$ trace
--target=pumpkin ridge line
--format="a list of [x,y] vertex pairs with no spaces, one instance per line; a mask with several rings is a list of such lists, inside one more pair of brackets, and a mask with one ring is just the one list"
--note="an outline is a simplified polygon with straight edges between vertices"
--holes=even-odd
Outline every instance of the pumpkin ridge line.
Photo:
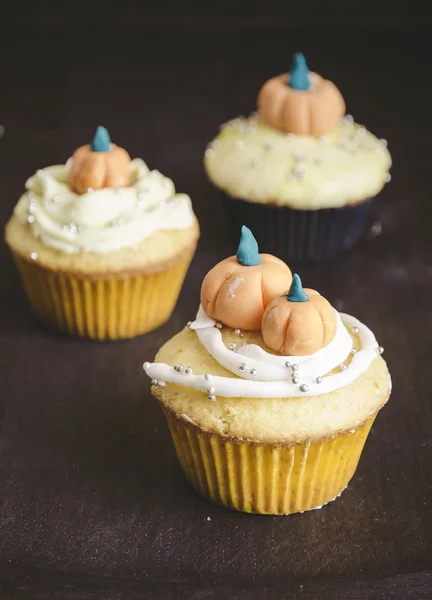
[[288,330],[291,324],[291,320],[293,315],[293,311],[292,310],[287,320],[284,332],[283,340],[281,349],[280,351],[283,356],[284,354],[284,344],[285,346]]

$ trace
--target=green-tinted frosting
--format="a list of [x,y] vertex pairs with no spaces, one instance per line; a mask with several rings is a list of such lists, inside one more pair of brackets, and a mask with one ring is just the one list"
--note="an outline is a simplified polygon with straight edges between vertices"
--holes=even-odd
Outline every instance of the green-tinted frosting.
[[91,150],[94,152],[106,152],[110,151],[111,139],[108,130],[102,126],[98,126],[91,145]]
[[293,89],[303,91],[307,91],[310,86],[309,75],[309,71],[304,55],[301,53],[296,53],[293,58],[293,62],[290,73],[289,82],[289,86]]
[[244,266],[255,266],[261,263],[262,259],[259,254],[258,245],[255,238],[249,228],[242,226],[241,235],[236,257],[239,263]]
[[288,292],[287,297],[288,301],[293,302],[305,302],[309,300],[309,296],[305,292],[302,286],[301,280],[298,274],[294,274],[293,277],[292,283]]

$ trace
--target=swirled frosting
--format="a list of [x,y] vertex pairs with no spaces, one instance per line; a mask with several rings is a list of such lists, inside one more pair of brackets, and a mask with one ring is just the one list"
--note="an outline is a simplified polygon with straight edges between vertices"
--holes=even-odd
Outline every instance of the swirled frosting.
[[[221,331],[214,320],[207,317],[201,306],[196,319],[189,327],[195,331],[199,341],[213,358],[222,366],[233,373],[235,377],[214,376],[210,374],[195,374],[186,369],[161,363],[145,363],[143,368],[156,384],[163,385],[168,382],[206,392],[212,400],[218,395],[225,397],[260,398],[286,398],[302,396],[311,396],[328,393],[350,384],[366,371],[374,359],[382,352],[372,332],[364,325],[352,316],[335,312],[337,323],[336,335],[329,345],[308,356],[283,356],[272,354],[255,344],[245,344],[239,348],[231,349],[226,347]],[[351,329],[358,338],[358,347],[353,347],[353,342],[347,328]]]
[[184,194],[176,194],[173,182],[156,170],[150,171],[142,159],[136,159],[131,162],[132,185],[120,189],[106,188],[94,191],[90,189],[84,194],[80,195],[73,192],[68,185],[68,172],[70,168],[70,160],[64,165],[51,166],[39,171],[26,182],[26,191],[20,199],[13,214],[22,222],[28,222],[35,237],[40,238],[45,245],[68,254],[76,253],[81,251],[99,254],[105,254],[137,245],[158,230],[173,230],[186,229],[193,225],[195,219],[190,198]]

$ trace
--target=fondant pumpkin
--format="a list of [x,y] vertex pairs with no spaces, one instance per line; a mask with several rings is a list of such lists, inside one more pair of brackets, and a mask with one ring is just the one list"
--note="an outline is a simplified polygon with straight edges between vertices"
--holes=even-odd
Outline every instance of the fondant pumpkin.
[[259,92],[258,101],[258,109],[263,118],[275,127],[288,133],[312,135],[317,136],[328,133],[335,129],[341,117],[345,116],[345,103],[339,89],[331,82],[308,70],[303,54],[296,54],[291,72],[273,78],[266,82]]
[[249,229],[243,226],[237,255],[224,260],[211,269],[204,279],[201,290],[201,303],[206,315],[233,328],[247,330],[259,330],[264,312],[269,303],[292,283],[292,275],[290,269],[285,263],[272,255],[264,254],[259,254],[256,241]]
[[86,193],[90,189],[94,190],[109,187],[116,188],[128,186],[130,182],[130,156],[124,149],[111,143],[108,131],[102,127],[98,127],[92,144],[80,147],[74,153],[68,179],[70,188],[78,194]]
[[334,310],[328,301],[315,290],[302,288],[300,277],[295,273],[290,290],[284,295],[274,299],[268,306],[263,316],[262,323],[262,333],[264,341],[271,349],[287,356],[300,356],[309,355],[328,345],[334,337],[336,330],[336,319]]

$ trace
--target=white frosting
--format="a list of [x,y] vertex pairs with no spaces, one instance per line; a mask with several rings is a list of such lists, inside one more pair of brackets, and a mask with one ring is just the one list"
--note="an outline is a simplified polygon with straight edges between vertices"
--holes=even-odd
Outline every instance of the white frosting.
[[[209,388],[215,388],[212,394],[225,397],[276,398],[311,396],[331,392],[352,383],[368,368],[377,355],[378,342],[372,332],[362,323],[350,315],[337,313],[337,330],[334,338],[328,346],[309,356],[278,356],[271,354],[254,344],[246,344],[235,351],[227,349],[223,341],[222,335],[214,320],[208,318],[200,306],[196,320],[189,326],[195,331],[200,342],[217,362],[238,377],[211,376],[209,380],[204,374],[196,375],[176,371],[172,366],[162,363],[145,363],[144,369],[148,376],[159,381],[168,382],[203,391],[208,393]],[[361,348],[351,356],[351,361],[345,369],[331,375],[325,375],[340,366],[349,355],[352,347],[352,339],[345,327],[357,327]],[[286,362],[298,365],[298,383],[292,383],[293,370],[286,366]],[[241,364],[247,366],[244,371],[238,369]],[[322,381],[318,384],[317,377],[322,377]]]
[[184,194],[176,194],[173,182],[156,170],[150,171],[145,163],[138,158],[131,162],[132,185],[118,189],[106,188],[79,195],[73,192],[67,183],[70,161],[65,165],[51,166],[39,171],[26,182],[27,191],[20,199],[13,213],[23,222],[28,222],[35,237],[39,237],[45,245],[69,254],[81,251],[102,254],[113,252],[138,244],[158,230],[174,230],[185,229],[193,225],[195,219],[190,198]]
[[[208,318],[200,305],[196,321],[189,326],[196,331],[199,340],[202,345],[217,362],[228,370],[244,379],[264,381],[285,381],[287,377],[287,368],[285,364],[287,361],[298,365],[303,379],[305,377],[312,377],[316,379],[317,375],[323,375],[342,363],[348,355],[352,347],[352,339],[342,322],[339,313],[335,310],[337,325],[335,336],[328,346],[309,356],[296,356],[286,357],[269,353],[256,344],[245,344],[235,352],[228,349],[224,344],[220,330],[215,327],[216,322]],[[240,363],[247,364],[247,370],[243,374],[238,368]],[[256,370],[255,376],[249,373],[252,369]]]

